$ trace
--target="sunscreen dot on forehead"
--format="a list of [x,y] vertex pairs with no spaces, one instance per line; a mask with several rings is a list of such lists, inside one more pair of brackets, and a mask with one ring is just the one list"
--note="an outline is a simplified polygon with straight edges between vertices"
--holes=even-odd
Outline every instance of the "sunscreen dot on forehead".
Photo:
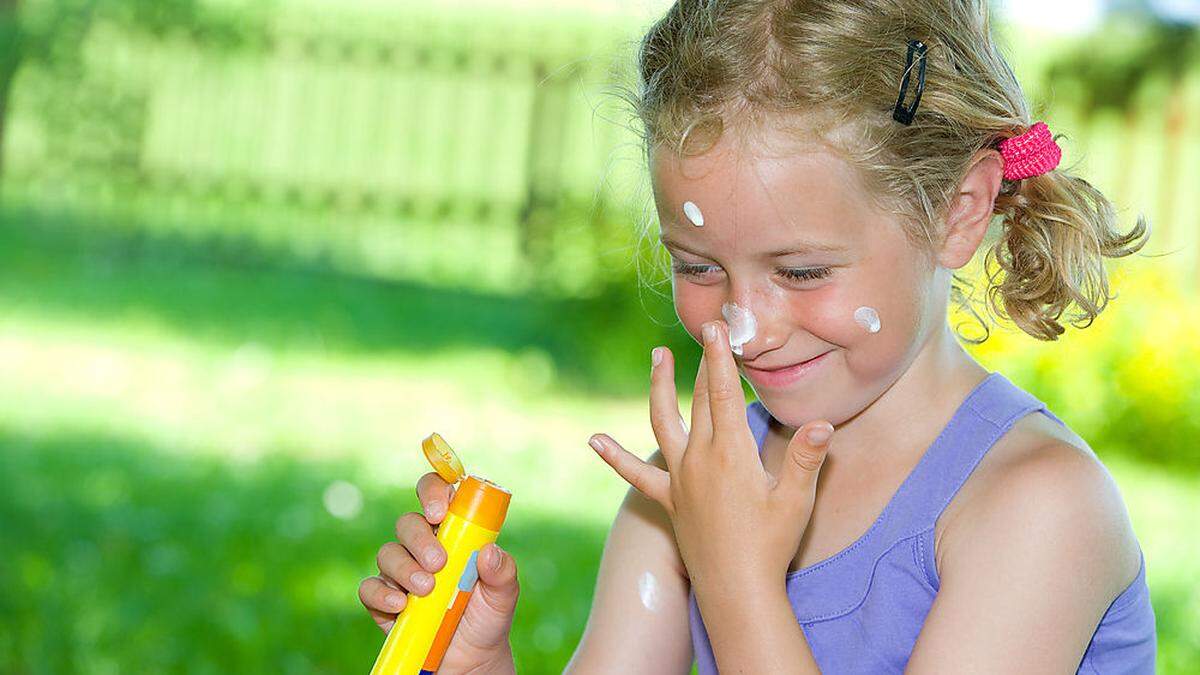
[[877,312],[874,308],[866,306],[860,306],[854,312],[854,318],[857,323],[870,333],[875,333],[879,332],[881,325],[880,319]]
[[757,321],[751,309],[741,307],[735,303],[725,303],[722,307],[722,315],[729,327],[729,337],[731,349],[734,354],[742,355],[742,346],[755,337],[757,330]]
[[704,220],[703,215],[699,207],[694,203],[690,201],[685,201],[683,205],[683,209],[686,216],[695,226],[699,227],[704,225]]

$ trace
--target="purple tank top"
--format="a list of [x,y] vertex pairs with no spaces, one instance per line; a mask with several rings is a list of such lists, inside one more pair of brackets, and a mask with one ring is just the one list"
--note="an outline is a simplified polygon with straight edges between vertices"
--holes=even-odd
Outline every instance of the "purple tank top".
[[[786,589],[792,607],[822,672],[833,675],[849,673],[902,673],[940,586],[934,560],[934,523],[990,447],[1022,416],[1038,411],[1063,424],[1045,405],[998,373],[991,373],[970,393],[864,535],[837,554],[787,575]],[[1156,649],[1155,619],[1146,582],[1144,554],[1137,577],[1110,604],[1098,625],[1078,667],[1077,673],[1154,673]],[[691,633],[699,674],[718,673],[708,636],[693,593],[689,593]],[[761,454],[770,415],[757,401],[747,407],[748,422]]]

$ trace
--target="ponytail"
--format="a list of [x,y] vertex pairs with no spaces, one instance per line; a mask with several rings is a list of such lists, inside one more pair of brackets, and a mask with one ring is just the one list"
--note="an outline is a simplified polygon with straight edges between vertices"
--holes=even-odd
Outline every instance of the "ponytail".
[[1040,340],[1054,340],[1064,332],[1063,319],[1079,328],[1089,326],[1111,298],[1103,259],[1125,257],[1143,248],[1151,229],[1142,215],[1130,232],[1123,234],[1116,230],[1116,214],[1112,203],[1086,180],[1060,169],[1041,175],[1016,181],[1005,181],[995,202],[995,212],[1003,218],[1003,233],[984,258],[989,284],[987,295],[991,311],[1014,322],[1025,332]]

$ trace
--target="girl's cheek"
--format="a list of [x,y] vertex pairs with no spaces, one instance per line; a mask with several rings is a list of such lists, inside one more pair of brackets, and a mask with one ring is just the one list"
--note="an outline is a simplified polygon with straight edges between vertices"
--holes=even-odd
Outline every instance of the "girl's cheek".
[[[855,336],[846,349],[846,363],[852,375],[861,380],[887,379],[909,362],[919,347],[920,321],[920,312],[915,298],[898,291],[901,287],[863,298],[858,302],[849,302],[844,310],[844,321],[848,331]],[[877,315],[878,332],[870,332],[866,326]],[[860,306],[874,310],[874,316],[869,312],[860,312],[859,317],[862,321],[856,319],[854,313]]]
[[846,308],[851,302],[853,292],[847,285],[834,283],[821,288],[792,294],[788,297],[788,312],[798,325],[803,327],[810,333],[824,342],[844,348],[858,340],[858,336],[852,325],[846,323]]
[[[898,288],[880,288],[873,284],[860,286],[844,284],[816,290],[791,303],[791,310],[816,337],[841,348],[847,367],[856,378],[868,380],[890,373],[898,363],[903,362],[912,345],[917,328],[912,298],[905,298]],[[878,331],[872,332],[870,319],[877,320]]]
[[682,283],[675,283],[674,288],[674,302],[677,315],[687,332],[698,342],[702,343],[702,325],[715,317],[720,317],[720,307],[723,301],[723,294],[718,286],[708,287]]

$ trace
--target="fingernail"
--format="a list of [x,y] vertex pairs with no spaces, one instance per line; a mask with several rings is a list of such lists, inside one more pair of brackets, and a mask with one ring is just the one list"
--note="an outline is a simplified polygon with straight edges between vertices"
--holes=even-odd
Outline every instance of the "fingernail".
[[715,341],[717,336],[717,328],[715,323],[706,323],[703,328],[703,335],[706,343],[711,343]]
[[426,550],[424,557],[428,566],[437,566],[441,561],[441,552],[434,548],[431,548]]
[[832,435],[833,429],[831,425],[825,424],[808,429],[806,436],[809,443],[815,446],[821,446],[828,442]]
[[391,607],[398,609],[404,602],[404,597],[397,593],[389,593],[385,598],[385,602]]
[[657,367],[661,363],[662,359],[662,354],[661,347],[657,347],[652,350],[652,367]]
[[588,442],[591,447],[599,454],[603,454],[604,450],[604,447],[600,440],[596,437],[591,437]]
[[492,561],[491,565],[494,570],[499,570],[502,564],[503,558],[503,551],[497,544],[494,548],[492,555]]
[[428,516],[431,518],[439,518],[445,514],[445,505],[440,502],[432,503],[428,508]]
[[418,571],[413,573],[410,578],[415,587],[423,591],[427,591],[431,589],[434,583],[434,579],[432,575],[422,571]]

